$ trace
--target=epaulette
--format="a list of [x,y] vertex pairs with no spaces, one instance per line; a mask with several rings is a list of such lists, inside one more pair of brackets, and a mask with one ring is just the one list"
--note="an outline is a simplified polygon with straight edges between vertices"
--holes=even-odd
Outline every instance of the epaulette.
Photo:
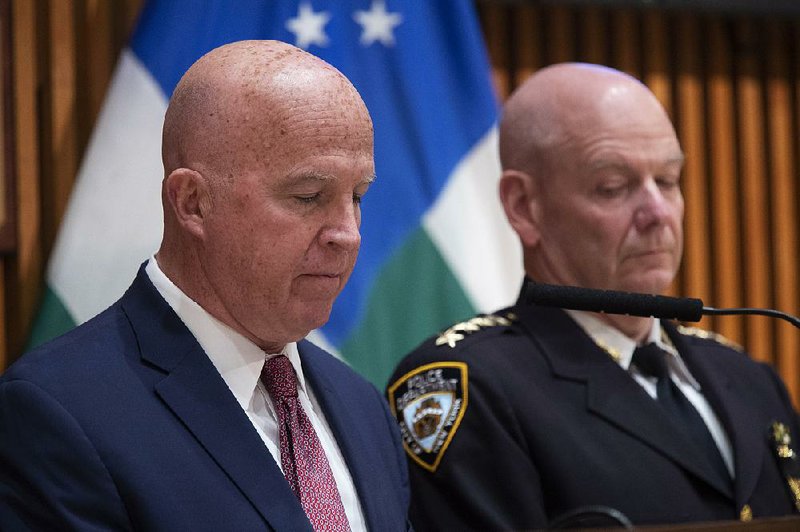
[[718,333],[695,327],[691,327],[680,325],[676,328],[680,334],[697,337],[703,339],[708,339],[741,352],[745,352],[742,346],[735,342]]
[[448,345],[449,347],[454,348],[457,342],[464,339],[466,335],[469,335],[479,331],[498,326],[508,326],[517,320],[517,316],[511,311],[501,314],[493,314],[476,316],[470,319],[453,325],[441,333],[437,338],[435,342],[436,346]]

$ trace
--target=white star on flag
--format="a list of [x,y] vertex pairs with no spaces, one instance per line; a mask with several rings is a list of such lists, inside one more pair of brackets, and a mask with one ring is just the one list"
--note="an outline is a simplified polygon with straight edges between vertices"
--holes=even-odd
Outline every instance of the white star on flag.
[[329,40],[324,30],[324,26],[327,24],[331,17],[329,13],[324,11],[314,12],[313,8],[308,2],[304,2],[299,5],[297,17],[288,20],[285,27],[296,36],[296,46],[306,49],[312,44],[319,46],[327,46]]
[[390,13],[386,11],[385,1],[381,0],[373,0],[369,11],[356,11],[353,17],[356,22],[362,26],[362,33],[360,41],[364,46],[368,46],[374,42],[379,41],[386,46],[393,46],[395,42],[393,33],[393,29],[402,22],[402,15],[398,13]]

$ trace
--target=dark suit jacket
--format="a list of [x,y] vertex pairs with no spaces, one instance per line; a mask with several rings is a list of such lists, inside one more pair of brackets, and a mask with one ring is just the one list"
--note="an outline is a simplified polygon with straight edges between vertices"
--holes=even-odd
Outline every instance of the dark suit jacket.
[[[273,458],[223,380],[192,335],[158,293],[142,268],[126,294],[112,307],[66,335],[22,357],[0,379],[0,530],[131,530],[311,530],[310,524]],[[408,491],[406,466],[395,424],[379,392],[342,362],[305,340],[298,345],[305,374],[319,401],[352,474],[368,527],[373,530],[405,530],[407,522]]]
[[[800,429],[785,388],[772,369],[715,340],[682,332],[669,322],[663,325],[731,438],[735,462],[734,489],[718,481],[700,455],[689,450],[691,443],[674,429],[657,403],[562,310],[520,304],[497,315],[516,314],[516,320],[509,325],[469,322],[449,330],[436,345],[435,337],[424,343],[401,363],[390,380],[389,394],[408,445],[412,494],[412,523],[417,530],[510,529],[540,528],[574,509],[599,504],[622,512],[635,524],[738,519],[743,509],[755,518],[793,513],[793,502],[767,435],[773,421],[783,422],[791,431],[797,451]],[[426,435],[438,418],[411,429],[400,411],[416,393],[403,396],[408,378],[423,376],[422,383],[436,380],[433,372],[444,362],[463,363],[463,378],[469,382],[462,395],[463,418],[448,429],[453,436],[431,456],[413,453],[412,431]],[[456,375],[450,368],[443,375]]]

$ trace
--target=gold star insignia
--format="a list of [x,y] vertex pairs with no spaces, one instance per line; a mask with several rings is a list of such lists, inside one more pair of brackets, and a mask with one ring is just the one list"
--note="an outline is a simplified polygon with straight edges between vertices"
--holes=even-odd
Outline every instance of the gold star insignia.
[[518,319],[514,313],[509,312],[504,315],[487,315],[477,316],[463,322],[458,323],[448,328],[438,336],[435,342],[436,346],[448,345],[449,347],[454,348],[457,342],[464,339],[466,335],[471,334],[480,330],[497,326],[507,326]]

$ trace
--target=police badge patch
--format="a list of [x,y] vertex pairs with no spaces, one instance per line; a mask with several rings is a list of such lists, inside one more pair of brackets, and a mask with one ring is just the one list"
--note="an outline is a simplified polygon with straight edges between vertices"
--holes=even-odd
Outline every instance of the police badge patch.
[[391,409],[398,422],[403,440],[404,447],[409,456],[425,469],[434,472],[438,466],[463,417],[467,404],[467,365],[461,362],[439,362],[420,367],[404,375],[388,388],[388,397]]

